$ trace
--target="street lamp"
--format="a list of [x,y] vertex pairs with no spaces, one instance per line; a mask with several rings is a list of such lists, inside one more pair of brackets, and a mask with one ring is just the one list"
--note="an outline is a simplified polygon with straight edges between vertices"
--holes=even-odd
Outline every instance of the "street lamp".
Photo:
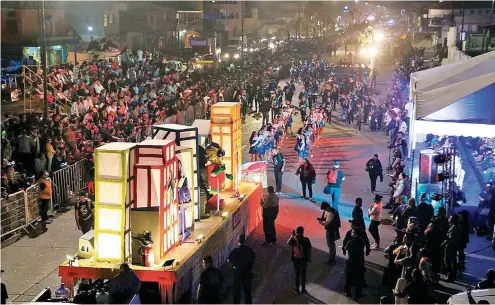
[[93,29],[93,27],[92,26],[88,26],[88,30],[90,33]]

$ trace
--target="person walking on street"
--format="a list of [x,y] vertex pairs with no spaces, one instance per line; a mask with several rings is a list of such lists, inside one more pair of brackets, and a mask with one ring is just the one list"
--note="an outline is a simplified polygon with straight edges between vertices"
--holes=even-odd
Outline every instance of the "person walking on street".
[[203,257],[202,263],[204,270],[201,274],[197,292],[197,304],[219,304],[223,303],[223,290],[224,278],[221,271],[213,266],[213,259],[210,255]]
[[234,304],[240,304],[241,294],[241,287],[244,291],[245,299],[245,304],[252,304],[252,288],[253,268],[255,257],[254,251],[245,244],[246,240],[246,236],[241,234],[238,238],[238,242],[239,246],[230,253],[227,263],[234,270],[234,287],[233,298]]
[[327,178],[329,189],[329,193],[332,205],[335,209],[338,209],[338,205],[339,199],[341,192],[341,183],[345,180],[345,176],[342,170],[339,170],[340,165],[340,161],[335,161],[333,164],[333,168],[328,171],[327,174]]
[[369,218],[370,216],[371,222],[369,226],[369,231],[373,238],[375,242],[372,246],[373,249],[379,249],[380,247],[380,241],[379,228],[378,228],[381,223],[382,217],[382,196],[376,194],[373,200],[373,204],[371,204],[368,213]]
[[347,255],[345,270],[345,283],[344,290],[345,296],[350,297],[352,296],[352,287],[356,288],[354,298],[357,301],[362,295],[362,290],[364,282],[365,260],[364,258],[365,254],[365,248],[366,246],[364,240],[360,237],[358,232],[354,228],[351,232],[351,239],[344,244],[342,248],[344,255],[348,254]]
[[295,175],[299,175],[299,176],[301,183],[303,196],[301,196],[305,199],[307,199],[306,194],[306,187],[308,188],[309,194],[309,199],[314,203],[312,186],[315,182],[316,177],[316,173],[315,170],[313,166],[307,158],[305,158],[303,163],[300,165],[295,174]]
[[[302,226],[298,226],[292,233],[288,241],[288,245],[292,247],[291,259],[293,263],[294,270],[295,276],[295,286],[292,291],[299,294],[300,293],[306,294],[306,272],[308,264],[311,262],[312,246],[309,238],[304,236],[304,229]],[[299,286],[302,286],[300,291]]]
[[378,154],[374,154],[372,158],[366,163],[366,168],[364,169],[368,172],[371,184],[371,192],[375,193],[376,189],[376,182],[378,177],[380,177],[380,182],[383,182],[383,170],[382,165],[379,159],[378,158]]
[[334,208],[327,202],[322,202],[321,207],[323,211],[321,218],[318,219],[320,224],[325,227],[326,233],[326,240],[329,251],[329,255],[328,264],[332,265],[336,263],[336,246],[335,242],[340,239],[340,234],[339,229],[341,225],[340,221],[340,217],[338,211]]
[[262,114],[262,125],[264,126],[268,125],[269,121],[269,114],[271,109],[271,105],[270,101],[268,97],[264,96],[262,101],[260,101],[260,111]]
[[75,206],[75,218],[78,229],[82,231],[83,235],[90,231],[93,227],[94,223],[94,207],[90,199],[89,199],[84,191],[80,192],[78,200]]
[[40,214],[43,225],[45,225],[52,222],[52,221],[48,219],[48,211],[51,199],[52,199],[52,183],[48,172],[44,170],[41,177],[38,181],[38,183],[40,190],[39,196],[40,200]]
[[275,194],[273,186],[268,186],[267,191],[268,189],[268,195],[261,200],[261,205],[263,209],[262,218],[263,216],[263,228],[265,237],[265,241],[262,245],[269,245],[277,243],[276,236],[275,221],[278,215],[279,209],[279,197]]
[[280,153],[278,148],[274,148],[273,150],[272,148],[272,158],[271,158],[274,168],[274,172],[276,187],[276,191],[279,195],[281,193],[282,183],[282,179],[283,173],[285,169],[285,162],[284,157],[282,153]]

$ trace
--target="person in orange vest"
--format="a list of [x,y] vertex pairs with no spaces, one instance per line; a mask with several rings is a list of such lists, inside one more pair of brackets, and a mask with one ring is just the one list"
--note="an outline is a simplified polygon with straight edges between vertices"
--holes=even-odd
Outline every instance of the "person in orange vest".
[[52,221],[48,219],[48,211],[50,202],[52,198],[52,183],[48,172],[44,170],[41,177],[38,181],[38,185],[40,189],[39,197],[40,199],[40,214],[43,224],[51,223]]

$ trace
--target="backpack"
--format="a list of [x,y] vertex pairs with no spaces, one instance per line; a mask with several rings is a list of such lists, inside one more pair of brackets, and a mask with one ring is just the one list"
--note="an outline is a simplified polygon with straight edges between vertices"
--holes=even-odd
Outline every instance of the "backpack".
[[329,183],[333,184],[337,182],[338,175],[337,174],[337,170],[331,169],[327,177],[328,179],[328,183]]
[[294,251],[294,258],[300,259],[304,258],[304,253],[302,245],[298,240],[298,238],[295,238]]

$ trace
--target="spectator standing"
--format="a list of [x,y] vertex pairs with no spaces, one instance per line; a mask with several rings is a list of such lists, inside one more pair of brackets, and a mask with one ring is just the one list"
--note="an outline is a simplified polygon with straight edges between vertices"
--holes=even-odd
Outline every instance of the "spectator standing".
[[457,270],[457,253],[459,246],[461,238],[461,227],[459,226],[459,222],[458,215],[452,215],[449,220],[449,229],[447,233],[447,238],[443,244],[444,252],[444,263],[448,277],[447,281],[453,282],[456,278]]
[[44,224],[51,223],[52,221],[48,219],[48,211],[51,199],[52,199],[52,183],[50,178],[48,172],[44,171],[42,174],[41,178],[38,180],[38,184],[40,188],[39,199],[40,197],[40,213],[41,219]]
[[376,182],[378,177],[380,177],[380,182],[383,182],[383,170],[382,165],[379,159],[378,158],[378,154],[374,154],[372,158],[366,163],[366,171],[368,171],[369,176],[371,184],[371,192],[375,193],[376,189]]
[[[293,263],[294,270],[295,276],[295,286],[292,291],[296,293],[301,293],[306,294],[306,272],[308,264],[311,262],[312,246],[309,238],[304,236],[304,229],[302,226],[298,226],[292,233],[288,241],[288,245],[292,247],[291,259]],[[300,291],[299,286],[302,286]]]
[[263,209],[263,215],[262,213],[263,221],[263,227],[265,238],[265,242],[262,244],[267,245],[276,244],[277,242],[276,236],[275,221],[278,215],[279,209],[279,197],[275,194],[273,186],[268,186],[267,191],[268,189],[268,195],[261,200],[261,205]]
[[[6,286],[2,280],[1,287],[1,304],[7,304],[7,299],[9,298],[8,293]],[[4,273],[4,270],[1,270],[1,273]]]
[[351,235],[351,239],[347,243],[343,245],[343,251],[345,256],[347,252],[347,257],[345,269],[345,284],[344,288],[345,296],[350,297],[352,296],[352,287],[356,288],[354,298],[357,301],[362,295],[362,288],[364,283],[365,259],[364,260],[365,252],[365,243],[356,230],[352,230]]
[[432,205],[426,201],[426,193],[422,193],[420,196],[420,202],[417,207],[416,218],[417,216],[419,231],[422,236],[423,233],[426,229],[429,223],[431,222],[434,215],[434,210]]
[[213,259],[210,255],[203,257],[202,264],[204,269],[200,276],[200,281],[197,292],[197,304],[219,304],[223,303],[223,290],[224,278],[221,271],[213,266]]
[[302,188],[303,198],[307,200],[306,193],[306,187],[308,188],[309,194],[309,199],[314,203],[312,186],[315,182],[316,177],[316,173],[315,170],[313,166],[307,158],[305,158],[303,163],[300,165],[295,174],[295,175],[299,175],[300,180]]
[[327,173],[327,179],[330,193],[329,193],[332,205],[335,209],[338,209],[339,198],[341,194],[341,183],[345,180],[345,176],[343,171],[339,169],[340,165],[340,161],[335,161],[332,168]]
[[371,247],[373,249],[379,249],[380,245],[379,225],[381,224],[382,216],[382,196],[376,194],[373,200],[373,204],[371,204],[369,210],[368,209],[368,214],[371,220],[369,227],[369,231],[372,236],[373,237],[375,242]]
[[127,263],[123,263],[119,269],[119,274],[114,278],[110,282],[110,291],[109,289],[110,303],[113,304],[128,304],[134,296],[139,293],[141,283],[139,279],[131,269]]
[[352,219],[349,221],[354,221],[359,227],[365,231],[366,226],[365,225],[364,216],[362,208],[362,198],[358,197],[359,198],[356,198],[354,207],[352,213]]
[[276,187],[276,191],[279,195],[281,193],[282,183],[282,179],[283,173],[285,169],[285,162],[283,154],[279,152],[278,148],[274,148],[273,150],[272,148],[272,158],[271,158],[274,168],[274,172]]
[[458,250],[458,265],[461,270],[465,269],[465,257],[466,259],[465,253],[465,249],[470,240],[469,238],[470,224],[469,218],[469,214],[467,210],[462,210],[459,214],[460,218],[459,219],[459,223],[461,230],[461,235]]
[[239,304],[241,297],[241,288],[244,292],[245,300],[245,304],[252,304],[252,295],[251,297],[252,288],[253,268],[255,257],[254,251],[246,245],[246,236],[241,234],[238,238],[238,242],[239,246],[232,251],[229,256],[228,261],[229,266],[234,270],[234,290],[233,297],[234,304]]
[[331,265],[336,264],[336,246],[335,242],[340,239],[340,234],[339,229],[341,225],[340,221],[340,217],[338,211],[334,208],[327,202],[322,202],[321,207],[323,211],[321,218],[319,218],[319,223],[325,228],[326,232],[326,240],[329,251],[329,257],[327,263]]

